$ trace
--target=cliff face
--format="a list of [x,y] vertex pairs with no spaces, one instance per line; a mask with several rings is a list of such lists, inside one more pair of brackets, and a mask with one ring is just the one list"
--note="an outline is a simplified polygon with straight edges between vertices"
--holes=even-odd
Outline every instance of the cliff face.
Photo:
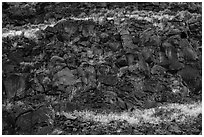
[[[26,94],[20,94],[15,98],[17,102],[22,98],[28,101],[27,98],[36,95],[52,97],[56,102],[50,102],[53,109],[57,111],[63,111],[87,109],[98,111],[118,112],[125,111],[132,111],[135,109],[147,109],[157,107],[164,103],[184,103],[197,100],[201,100],[202,76],[202,71],[201,8],[201,4],[197,3],[181,3],[108,3],[20,3],[16,4],[13,3],[3,3],[3,23],[3,27],[2,49],[3,75],[6,79],[10,73],[29,73],[26,79],[27,87]],[[9,89],[7,80],[3,81],[7,95],[11,94]],[[37,103],[43,103],[44,98]]]

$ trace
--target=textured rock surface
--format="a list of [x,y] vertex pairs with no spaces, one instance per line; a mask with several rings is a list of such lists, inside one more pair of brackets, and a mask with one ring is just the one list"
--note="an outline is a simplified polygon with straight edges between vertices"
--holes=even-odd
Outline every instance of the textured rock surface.
[[[46,99],[49,105],[58,111],[68,111],[85,109],[89,109],[97,111],[111,111],[116,112],[127,111],[131,111],[135,109],[148,109],[156,107],[164,103],[185,103],[191,101],[201,100],[202,78],[202,54],[201,9],[201,3],[112,3],[15,3],[5,2],[3,5],[3,20],[2,51],[3,81],[5,88],[5,93],[9,99],[17,95],[16,101],[22,99],[27,101],[31,98],[38,95],[43,96],[44,99],[28,103],[34,105],[44,103]],[[16,87],[16,85],[8,85],[7,80],[12,73],[22,74],[27,73],[27,78],[21,77],[21,87]],[[169,132],[176,134],[182,134],[178,126],[168,126]],[[26,87],[26,93],[19,93],[19,89]],[[47,129],[41,128],[39,132]],[[15,79],[10,81],[15,83]],[[10,95],[12,89],[13,93]]]

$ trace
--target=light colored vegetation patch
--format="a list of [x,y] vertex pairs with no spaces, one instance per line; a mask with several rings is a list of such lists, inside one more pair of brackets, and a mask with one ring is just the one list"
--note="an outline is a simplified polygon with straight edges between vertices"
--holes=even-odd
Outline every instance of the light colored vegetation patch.
[[[35,25],[31,25],[30,27],[26,27],[26,29],[24,25],[21,29],[15,27],[14,31],[13,29],[9,30],[5,28],[2,29],[3,35],[2,33],[2,37],[11,37],[23,35],[27,38],[32,39],[37,39],[36,32],[40,31],[38,30],[43,30],[48,26],[52,27],[58,22],[56,21],[52,22],[43,24]],[[131,18],[135,18],[139,20],[146,20],[150,22],[154,21],[153,20],[153,18],[160,19],[164,16],[163,15],[161,16],[162,15],[157,15],[149,17],[145,17],[150,13],[146,12],[147,13],[143,16],[142,17],[139,10],[138,13],[136,13],[132,15],[124,15],[127,17]],[[98,21],[99,18],[95,19],[94,15],[89,17],[85,17],[81,18],[73,17],[70,19],[77,20],[88,20],[92,19],[96,21]],[[167,14],[165,17],[168,18],[172,19],[174,16],[169,17]],[[108,20],[110,20],[114,19],[113,17],[109,17]],[[60,20],[64,20],[66,19],[62,19]],[[155,12],[154,14],[156,14]]]
[[161,107],[168,109],[166,108],[173,109],[177,109],[181,111],[183,113],[187,115],[194,116],[196,116],[202,112],[202,102],[195,102],[197,103],[189,104],[179,104],[175,103],[173,104],[169,104]]
[[85,120],[92,120],[96,122],[107,123],[109,123],[111,121],[128,121],[128,122],[133,124],[134,123],[138,123],[139,121],[139,119],[134,117],[130,116],[130,114],[126,112],[120,113],[106,113],[102,114],[102,113],[97,114],[93,112],[89,111],[76,112],[75,110],[74,114],[77,116],[81,117]]
[[202,105],[201,101],[196,103],[190,104],[170,104],[155,108],[150,109],[140,110],[138,109],[133,112],[112,113],[98,113],[91,111],[85,110],[87,111],[75,111],[71,113],[64,113],[64,112],[61,114],[71,115],[77,117],[79,117],[86,121],[91,121],[100,122],[104,124],[106,124],[112,121],[126,121],[130,124],[138,124],[145,123],[158,124],[162,122],[169,122],[175,119],[178,122],[184,122],[189,119],[197,117],[200,114],[202,114]]
[[[69,19],[78,20],[89,20],[91,19],[97,22],[100,22],[100,20],[103,20],[104,16],[109,13],[112,12],[114,13],[112,17],[108,17],[107,20],[112,20],[116,18],[118,19],[124,20],[124,18],[133,18],[139,20],[145,20],[149,22],[153,23],[153,25],[161,28],[162,30],[164,26],[162,23],[157,23],[153,20],[171,20],[176,17],[179,18],[183,19],[186,15],[191,14],[187,12],[180,12],[176,15],[172,15],[166,14],[161,11],[160,12],[144,11],[140,11],[136,10],[131,13],[124,14],[120,13],[122,11],[112,10],[106,10],[106,11],[105,15],[103,12],[101,13],[93,14],[87,17],[72,17]],[[13,31],[12,29],[3,28],[2,31],[3,32],[2,37],[10,37],[19,36],[24,34],[24,35],[26,38],[37,39],[38,36],[36,34],[39,30],[43,30],[48,26],[52,27],[61,21],[65,20],[67,19],[62,19],[58,21],[54,20],[55,21],[45,21],[45,23],[44,24],[34,25],[29,25],[31,26],[26,25],[21,27],[22,28],[14,27]],[[196,17],[201,15],[195,13],[191,15]]]
[[38,39],[37,34],[37,33],[41,30],[37,28],[35,29],[24,29],[16,31],[17,30],[11,30],[7,31],[2,34],[2,37],[11,37],[9,38],[17,36],[22,36],[22,35],[27,38],[32,39]]

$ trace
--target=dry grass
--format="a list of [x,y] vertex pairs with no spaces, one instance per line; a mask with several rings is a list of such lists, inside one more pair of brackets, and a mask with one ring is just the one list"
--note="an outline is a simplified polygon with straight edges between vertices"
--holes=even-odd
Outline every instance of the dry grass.
[[202,102],[196,102],[198,103],[188,104],[170,104],[161,106],[156,108],[141,110],[138,109],[133,112],[112,113],[94,113],[96,112],[85,110],[87,111],[75,111],[71,113],[64,113],[62,114],[70,115],[82,118],[85,120],[99,122],[106,124],[110,122],[111,121],[126,121],[130,124],[150,123],[154,124],[158,124],[162,122],[169,122],[173,120],[174,119],[179,122],[184,122],[190,118],[198,117],[197,116],[201,113],[202,115]]

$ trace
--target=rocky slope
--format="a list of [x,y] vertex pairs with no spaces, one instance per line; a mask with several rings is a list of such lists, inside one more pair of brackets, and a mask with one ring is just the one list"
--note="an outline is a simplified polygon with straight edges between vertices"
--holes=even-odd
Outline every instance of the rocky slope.
[[[155,108],[167,103],[189,103],[197,101],[201,101],[202,77],[202,54],[201,7],[201,3],[184,3],[92,3],[3,3],[3,27],[2,42],[3,94],[3,111],[5,111],[5,119],[11,115],[13,122],[5,121],[4,134],[33,134],[37,132],[32,125],[40,125],[44,122],[48,126],[51,119],[52,126],[58,118],[52,116],[57,112],[68,112],[86,110],[97,112],[121,112],[125,111],[132,112],[138,109],[146,109]],[[31,120],[26,119],[31,115],[35,117]],[[14,131],[7,131],[11,126]],[[26,122],[23,124],[18,124],[22,121]],[[31,123],[34,119],[37,123]],[[81,9],[76,12],[77,8]],[[25,127],[28,123],[30,126]]]

